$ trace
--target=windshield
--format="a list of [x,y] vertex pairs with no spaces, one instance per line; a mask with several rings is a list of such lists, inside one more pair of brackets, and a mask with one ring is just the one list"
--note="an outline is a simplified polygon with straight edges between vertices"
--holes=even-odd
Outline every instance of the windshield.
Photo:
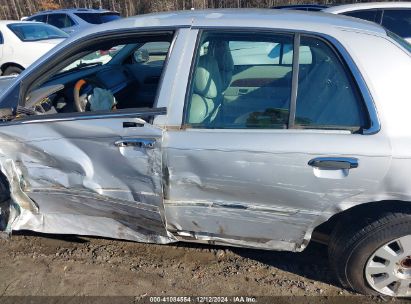
[[85,21],[92,24],[100,24],[108,22],[119,19],[121,18],[118,13],[113,12],[111,13],[75,13],[75,15],[79,17]]
[[41,23],[30,23],[24,22],[26,23],[13,23],[7,25],[10,30],[22,41],[26,42],[31,41],[35,41],[51,39],[66,38],[69,36],[66,33],[53,26]]
[[409,52],[411,53],[411,44],[409,43],[405,40],[396,34],[392,32],[388,31],[387,30],[387,35],[398,43],[403,47]]

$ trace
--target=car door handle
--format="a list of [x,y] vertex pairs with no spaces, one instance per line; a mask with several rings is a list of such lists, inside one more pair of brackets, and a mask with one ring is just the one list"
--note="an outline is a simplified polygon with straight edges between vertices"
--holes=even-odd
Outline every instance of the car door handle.
[[357,168],[358,166],[358,159],[354,158],[338,157],[319,157],[317,158],[311,159],[308,163],[310,166],[321,169],[337,170],[346,169],[350,169]]
[[131,139],[119,140],[114,143],[115,146],[120,147],[128,147],[132,146],[137,147],[149,149],[153,149],[155,146],[156,139],[136,138],[135,139]]

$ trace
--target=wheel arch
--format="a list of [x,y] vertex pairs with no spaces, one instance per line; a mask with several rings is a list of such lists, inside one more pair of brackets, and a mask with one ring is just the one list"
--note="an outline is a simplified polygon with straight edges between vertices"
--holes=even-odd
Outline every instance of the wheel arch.
[[343,220],[354,220],[359,217],[363,218],[371,215],[382,214],[388,212],[411,212],[411,201],[399,200],[383,200],[381,201],[374,201],[355,205],[336,213],[324,221],[315,225],[310,236],[310,240],[317,241],[326,244],[328,241],[328,237],[339,222]]
[[1,74],[5,74],[3,73],[5,72],[7,68],[12,66],[17,67],[23,70],[26,70],[24,69],[26,68],[21,65],[17,63],[13,62],[7,62],[3,64],[2,64],[0,68],[1,72]]

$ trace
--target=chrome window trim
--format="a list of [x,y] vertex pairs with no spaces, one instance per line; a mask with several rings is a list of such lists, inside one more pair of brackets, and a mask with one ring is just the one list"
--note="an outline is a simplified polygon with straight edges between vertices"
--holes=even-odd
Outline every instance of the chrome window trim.
[[[206,26],[193,26],[191,29],[200,30],[200,35],[202,30],[210,30],[233,31],[248,32],[259,31],[272,32],[278,34],[284,33],[285,34],[297,34],[322,38],[338,51],[337,55],[341,56],[350,72],[351,72],[355,82],[363,99],[365,107],[368,113],[370,125],[368,129],[363,129],[360,134],[365,135],[372,135],[378,133],[381,129],[381,125],[375,103],[370,91],[362,75],[352,57],[341,43],[335,38],[327,34],[317,32],[300,30],[256,27],[248,27],[244,28],[234,27]],[[183,120],[183,128],[185,125],[185,120]],[[190,79],[192,76],[190,73]],[[186,88],[187,91],[190,88]]]

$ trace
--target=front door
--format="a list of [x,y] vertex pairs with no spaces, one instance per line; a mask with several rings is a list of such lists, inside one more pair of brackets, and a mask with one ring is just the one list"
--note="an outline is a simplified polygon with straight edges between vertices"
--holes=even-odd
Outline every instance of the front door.
[[261,248],[300,251],[306,246],[314,227],[345,207],[368,199],[367,195],[377,189],[380,179],[388,169],[390,146],[383,134],[365,135],[363,130],[369,128],[372,123],[369,112],[346,67],[329,44],[318,38],[301,36],[298,56],[294,56],[292,44],[297,40],[293,35],[270,33],[250,33],[203,31],[187,101],[184,129],[167,131],[164,141],[168,182],[165,204],[167,228],[185,240],[200,240]]
[[162,131],[137,117],[162,113],[129,109],[97,114],[90,113],[74,114],[64,116],[58,115],[36,116],[32,118],[5,124],[0,126],[1,153],[0,160],[3,171],[11,182],[11,193],[15,204],[15,220],[11,220],[9,228],[15,230],[25,229],[48,233],[91,235],[134,240],[138,241],[163,243],[171,241],[167,234],[163,223],[162,206],[163,200],[161,158]]

